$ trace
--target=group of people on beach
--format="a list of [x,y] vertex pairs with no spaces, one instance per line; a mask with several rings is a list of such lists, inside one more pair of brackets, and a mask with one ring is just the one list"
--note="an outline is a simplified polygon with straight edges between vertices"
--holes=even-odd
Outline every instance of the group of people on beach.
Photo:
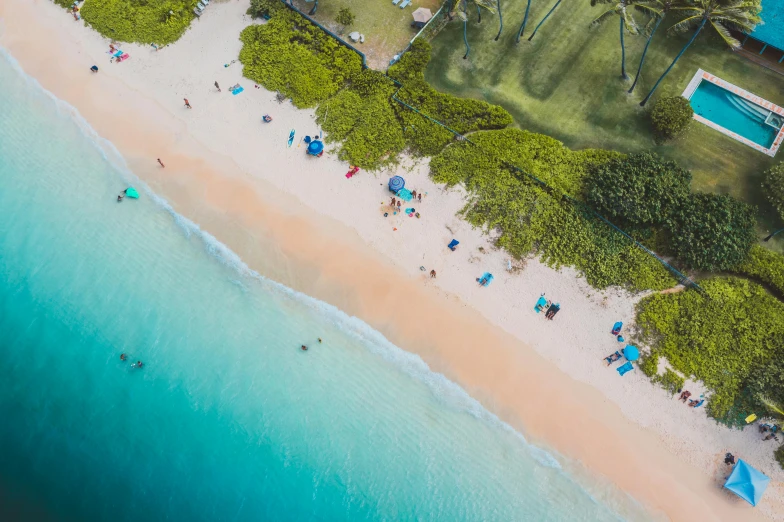
[[683,390],[678,399],[685,404],[688,399],[688,406],[694,408],[700,407],[706,401],[702,397],[695,399],[689,399],[692,394],[687,390]]

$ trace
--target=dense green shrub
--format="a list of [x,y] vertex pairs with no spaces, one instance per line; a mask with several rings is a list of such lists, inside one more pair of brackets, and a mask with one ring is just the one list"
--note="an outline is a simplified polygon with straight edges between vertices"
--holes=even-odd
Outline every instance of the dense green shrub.
[[784,445],[780,445],[777,449],[774,454],[776,461],[778,462],[782,469],[784,469]]
[[778,253],[767,249],[759,245],[753,245],[748,256],[744,262],[731,268],[730,271],[736,273],[749,276],[759,281],[768,286],[770,290],[776,293],[778,297],[784,299],[784,255]]
[[267,16],[272,16],[280,10],[285,9],[280,0],[250,0],[250,5],[247,11],[247,14],[255,18],[259,18]]
[[676,208],[667,225],[671,235],[670,243],[676,256],[691,268],[713,271],[726,270],[743,262],[756,238],[754,230],[756,224],[754,207],[726,195],[694,193]]
[[[763,398],[773,403],[774,409],[768,404],[764,404],[765,408],[761,409],[761,416],[771,417],[779,421],[784,421],[784,416],[781,412],[784,407],[784,357],[780,357],[771,359],[770,364],[766,366],[765,371],[753,374],[750,379],[749,388],[752,397],[759,401]],[[784,355],[784,337],[779,337],[773,340],[773,345],[769,348],[776,353]]]
[[712,391],[708,405],[709,414],[723,420],[756,377],[767,371],[771,362],[784,356],[780,340],[784,334],[784,304],[773,297],[758,284],[737,278],[717,277],[700,282],[707,295],[694,290],[668,294],[655,294],[644,299],[639,303],[637,322],[644,342],[648,343],[656,353],[666,358],[672,367],[687,376],[692,375],[704,382]]
[[[405,141],[401,127],[389,102],[389,94],[385,88],[369,94],[361,95],[347,88],[331,99],[321,104],[317,110],[317,121],[327,133],[327,142],[342,142],[339,154],[340,158],[360,167],[368,169],[375,169],[390,161],[394,161],[396,157],[405,147]],[[365,71],[371,74],[375,71]]]
[[[555,267],[566,265],[575,267],[583,273],[590,284],[602,288],[612,285],[623,285],[631,289],[663,288],[672,284],[673,280],[657,261],[643,252],[622,236],[574,204],[562,199],[561,194],[581,194],[583,180],[591,168],[620,155],[606,151],[571,151],[553,138],[515,129],[474,133],[470,138],[476,145],[464,142],[453,143],[431,161],[431,174],[435,181],[449,184],[464,183],[473,197],[462,213],[471,225],[498,231],[497,245],[518,258],[537,252],[542,260]],[[513,164],[553,186],[556,190],[550,191],[526,177],[505,167],[505,161]]]
[[668,368],[662,376],[658,377],[657,382],[666,390],[673,395],[683,388],[685,381],[685,379],[681,377],[675,372]]
[[662,97],[658,99],[653,108],[650,115],[653,128],[658,140],[663,140],[672,139],[684,131],[692,121],[694,112],[689,101],[681,96],[674,96],[670,97]]
[[239,57],[244,66],[243,75],[255,81],[269,90],[278,91],[290,97],[297,108],[311,107],[336,94],[355,75],[361,72],[361,59],[356,53],[339,44],[336,40],[295,12],[285,9],[279,11],[268,23],[261,25],[252,25],[243,30],[240,37],[244,44]]
[[[199,0],[90,0],[83,3],[80,11],[84,21],[102,35],[116,41],[163,45],[171,43],[179,39],[195,17],[193,10]],[[68,7],[74,2],[62,0],[58,4]]]
[[673,209],[680,205],[690,192],[691,173],[671,161],[664,161],[649,153],[640,153],[613,160],[595,169],[587,183],[587,201],[596,210],[608,218],[623,224],[638,226],[646,226],[659,225],[666,221]]
[[784,220],[784,162],[779,164],[766,171],[763,186],[768,199]]
[[355,16],[349,8],[345,7],[341,8],[336,16],[335,21],[343,27],[343,29],[353,24],[355,20]]

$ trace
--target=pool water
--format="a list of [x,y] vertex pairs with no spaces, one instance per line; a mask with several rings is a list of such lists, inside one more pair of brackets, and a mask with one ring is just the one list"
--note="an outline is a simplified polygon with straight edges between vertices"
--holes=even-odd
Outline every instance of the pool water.
[[[778,128],[765,122],[769,115],[770,111],[747,100],[713,83],[706,81],[702,81],[694,92],[690,99],[690,104],[696,114],[724,128],[765,148],[770,148],[774,141],[780,129],[780,120],[773,123],[778,125]],[[778,118],[775,114],[770,120]]]

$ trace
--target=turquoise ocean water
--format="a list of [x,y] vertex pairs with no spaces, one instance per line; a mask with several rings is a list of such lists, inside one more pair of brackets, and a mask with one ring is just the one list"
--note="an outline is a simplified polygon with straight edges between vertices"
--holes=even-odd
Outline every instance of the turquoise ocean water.
[[[68,106],[47,95],[3,53],[0,58],[0,351],[2,366],[0,389],[0,520],[148,521],[395,520],[603,521],[627,518],[634,503],[615,490],[588,491],[552,457],[497,420],[457,387],[356,319],[250,272],[235,256],[145,190],[139,201],[114,202],[115,195],[134,180],[107,144],[101,144]],[[119,360],[120,352],[146,364],[141,370]],[[312,347],[307,353],[298,350],[303,341]]]

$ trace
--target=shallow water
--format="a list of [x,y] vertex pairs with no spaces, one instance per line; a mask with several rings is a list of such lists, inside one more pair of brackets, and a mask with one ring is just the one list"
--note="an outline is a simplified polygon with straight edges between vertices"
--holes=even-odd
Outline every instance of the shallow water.
[[[108,143],[101,143],[69,107],[43,92],[5,56],[0,56],[0,252],[0,347],[5,369],[0,384],[0,520],[414,520],[614,520],[644,517],[622,493],[609,489],[588,492],[553,456],[529,444],[454,385],[356,319],[250,272],[234,255],[151,194],[125,168]],[[116,194],[131,184],[140,189],[141,199],[115,202]],[[137,359],[146,363],[142,370],[130,366]]]

